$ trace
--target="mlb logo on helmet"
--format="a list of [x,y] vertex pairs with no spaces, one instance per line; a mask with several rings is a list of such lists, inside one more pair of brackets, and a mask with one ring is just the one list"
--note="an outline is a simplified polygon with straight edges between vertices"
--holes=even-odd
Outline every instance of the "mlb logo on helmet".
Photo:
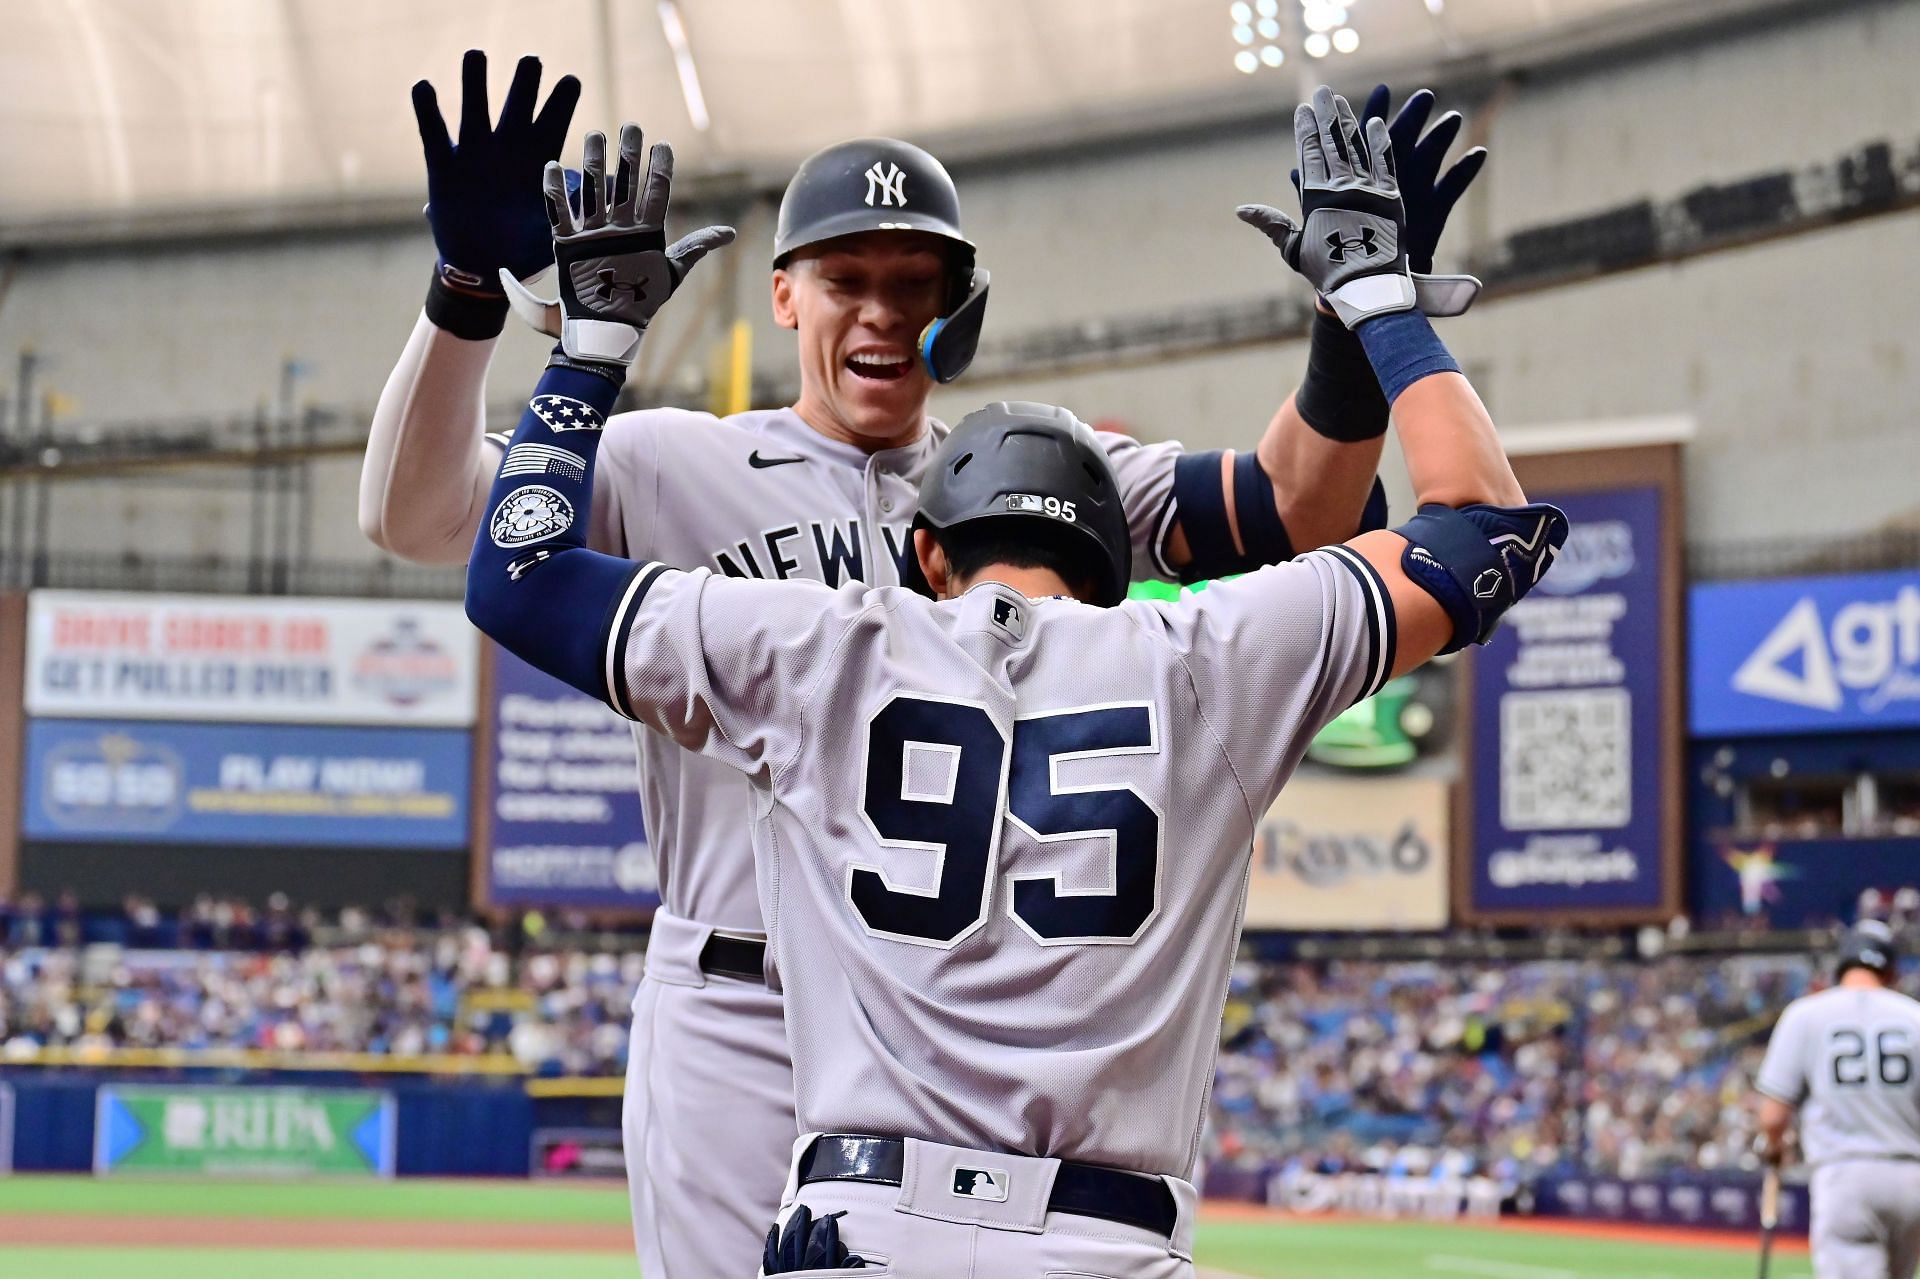
[[998,1202],[1005,1202],[1008,1197],[1009,1174],[1005,1170],[959,1167],[954,1170],[952,1193],[959,1197]]

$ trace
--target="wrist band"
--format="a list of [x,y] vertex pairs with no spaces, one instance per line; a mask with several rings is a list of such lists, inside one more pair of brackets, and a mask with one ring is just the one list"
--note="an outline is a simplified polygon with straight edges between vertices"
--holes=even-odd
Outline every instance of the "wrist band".
[[613,365],[575,359],[567,354],[562,346],[556,345],[550,356],[546,368],[551,369],[566,369],[599,377],[607,381],[617,388],[623,388],[629,369],[624,365]]
[[1324,437],[1342,443],[1362,442],[1383,436],[1389,425],[1389,406],[1362,341],[1335,317],[1316,309],[1311,327],[1307,371],[1295,395],[1295,408],[1311,428]]
[[505,295],[482,296],[452,288],[443,277],[441,269],[437,267],[426,299],[425,312],[431,322],[454,336],[469,340],[487,340],[498,336],[504,329],[509,306]]
[[1459,372],[1459,366],[1436,334],[1427,318],[1417,311],[1402,311],[1374,317],[1361,323],[1356,329],[1389,404],[1414,383],[1434,374],[1445,372]]

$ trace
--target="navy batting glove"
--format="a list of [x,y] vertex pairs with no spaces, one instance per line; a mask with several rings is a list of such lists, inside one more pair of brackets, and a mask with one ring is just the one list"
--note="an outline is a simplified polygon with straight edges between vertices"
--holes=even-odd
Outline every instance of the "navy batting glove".
[[815,1220],[807,1206],[801,1205],[794,1209],[783,1230],[778,1223],[769,1231],[763,1254],[762,1273],[768,1275],[827,1269],[861,1269],[867,1265],[862,1258],[848,1253],[838,1236],[838,1219],[844,1213],[833,1213]]
[[[1389,132],[1406,219],[1406,247],[1411,271],[1423,274],[1432,272],[1436,247],[1453,208],[1484,165],[1488,154],[1484,147],[1473,148],[1442,174],[1441,167],[1464,122],[1458,112],[1448,111],[1427,129],[1436,96],[1423,88],[1410,96],[1391,121]],[[1372,91],[1361,115],[1361,120],[1386,119],[1391,100],[1390,88],[1382,83]]]
[[463,59],[461,116],[457,146],[449,134],[432,85],[424,79],[413,86],[412,97],[427,165],[429,201],[427,215],[439,257],[441,281],[466,293],[500,297],[499,272],[503,269],[522,280],[537,274],[553,262],[553,248],[542,183],[545,164],[559,156],[581,90],[578,79],[568,74],[557,82],[536,116],[541,67],[538,57],[523,57],[518,64],[497,125],[489,117],[485,53],[470,49]]

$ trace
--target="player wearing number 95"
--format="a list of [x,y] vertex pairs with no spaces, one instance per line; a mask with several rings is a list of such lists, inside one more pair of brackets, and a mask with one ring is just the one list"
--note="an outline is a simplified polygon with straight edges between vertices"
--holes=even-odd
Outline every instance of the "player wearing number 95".
[[[933,453],[919,496],[912,546],[932,597],[899,587],[742,580],[605,555],[585,545],[599,433],[568,430],[587,472],[539,478],[558,526],[538,540],[482,529],[468,566],[468,615],[506,648],[666,737],[744,774],[751,787],[752,848],[792,1055],[801,1135],[763,1272],[839,1269],[918,1277],[1078,1274],[1177,1279],[1191,1274],[1195,1160],[1255,825],[1322,725],[1431,655],[1483,639],[1548,566],[1567,529],[1554,507],[1526,505],[1482,405],[1416,306],[1384,122],[1363,133],[1347,105],[1324,91],[1296,116],[1308,234],[1271,209],[1265,226],[1359,338],[1395,413],[1421,512],[1397,531],[1373,531],[1168,604],[1125,601],[1133,551],[1117,477],[1094,433],[1061,408],[996,403],[966,417]],[[553,396],[607,412],[639,342],[615,286],[568,297],[562,338],[512,448],[549,443]],[[547,176],[560,262],[581,279],[657,278],[627,207],[573,215],[556,165]],[[506,465],[488,498],[492,510],[517,511],[530,480]]]
[[[867,137],[827,148],[802,164],[781,201],[769,278],[774,319],[795,332],[799,394],[791,406],[716,417],[668,407],[616,413],[591,424],[555,399],[553,435],[514,447],[503,463],[532,490],[580,468],[576,442],[602,427],[586,544],[612,554],[756,577],[895,585],[917,575],[911,530],[915,493],[948,426],[927,415],[929,392],[964,367],[987,295],[953,182],[934,157],[903,142]],[[639,780],[661,897],[634,1006],[623,1121],[636,1242],[647,1279],[706,1279],[750,1269],[783,1182],[796,1125],[781,999],[764,981],[765,942],[748,827],[749,789],[732,769],[643,732]],[[458,127],[451,136],[432,85],[415,85],[414,100],[427,162],[430,222],[440,260],[426,305],[378,403],[362,475],[360,522],[374,542],[407,559],[460,563],[493,513],[488,496],[508,441],[485,436],[486,371],[513,299],[555,329],[554,317],[520,286],[555,259],[542,193],[544,162],[557,159],[580,84],[565,76],[541,105],[538,60],[520,61],[496,123],[488,115],[486,59],[475,50],[464,61]],[[1314,319],[1305,377],[1250,449],[1201,452],[1104,433],[1099,437],[1120,483],[1139,576],[1207,578],[1243,571],[1386,522],[1383,509],[1361,522],[1388,425],[1388,407],[1358,339],[1325,308]],[[1424,303],[1447,313],[1462,308],[1473,282],[1425,275],[1450,211],[1485,156],[1473,149],[1442,172],[1461,117],[1429,118],[1434,95],[1415,92],[1396,114],[1390,132],[1405,152],[1406,252]],[[713,226],[666,238],[672,151],[629,130],[587,155],[583,171],[641,189],[632,235],[661,250],[643,275],[619,282],[636,325],[733,233]],[[506,518],[514,538],[571,515],[544,492],[528,491]],[[1383,86],[1367,108],[1384,119],[1390,102]],[[1279,188],[1285,164],[1250,179]],[[570,264],[569,287],[592,284]]]
[[1911,1279],[1920,1263],[1920,1078],[1916,1078],[1916,1059],[1920,1059],[1920,1003],[1890,988],[1898,961],[1890,928],[1880,921],[1862,921],[1841,942],[1836,986],[1791,1002],[1776,1024],[1755,1086],[1760,1096],[1761,1152],[1774,1165],[1782,1158],[1785,1132],[1796,1108],[1800,1111],[1801,1144],[1813,1174],[1810,1188],[1812,1257],[1816,1279]]

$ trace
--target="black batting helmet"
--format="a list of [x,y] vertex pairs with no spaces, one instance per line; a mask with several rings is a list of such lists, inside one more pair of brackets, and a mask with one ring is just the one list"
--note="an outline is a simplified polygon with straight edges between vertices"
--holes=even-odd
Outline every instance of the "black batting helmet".
[[950,175],[935,157],[919,147],[892,138],[857,138],[825,148],[802,162],[782,197],[775,234],[774,267],[784,267],[797,249],[840,236],[875,230],[911,230],[929,233],[950,242],[958,261],[970,270],[975,246],[962,234],[958,194]]
[[1064,409],[1031,402],[998,402],[971,413],[955,426],[936,454],[921,485],[915,524],[941,531],[981,520],[1044,519],[1083,538],[1094,562],[1095,604],[1108,607],[1124,600],[1131,575],[1131,538],[1114,471],[1093,430]]
[[1893,933],[1888,924],[1877,920],[1861,920],[1843,935],[1836,962],[1836,980],[1851,968],[1860,967],[1877,972],[1883,979],[1892,980],[1898,957]]
[[935,157],[915,145],[894,139],[871,137],[835,144],[804,159],[782,197],[776,226],[773,267],[784,268],[797,250],[841,236],[872,231],[919,231],[946,241],[951,265],[949,292],[943,312],[920,337],[920,353],[932,377],[942,383],[953,381],[969,365],[977,346],[989,284],[988,272],[975,268],[975,245],[962,234],[958,193],[949,174]]

